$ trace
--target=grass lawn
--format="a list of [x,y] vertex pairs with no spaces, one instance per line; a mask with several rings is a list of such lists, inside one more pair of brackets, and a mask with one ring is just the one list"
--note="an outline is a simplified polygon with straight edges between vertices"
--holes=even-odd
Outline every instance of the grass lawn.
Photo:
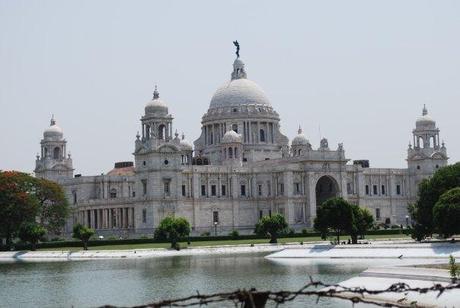
[[[269,239],[254,239],[250,240],[245,239],[241,240],[230,240],[208,241],[194,241],[189,245],[185,242],[180,243],[181,248],[191,247],[210,246],[237,245],[263,244],[268,243]],[[162,248],[169,248],[171,244],[165,243],[147,243],[143,244],[127,244],[113,245],[91,246],[87,249],[92,250],[126,250],[139,249]],[[292,243],[321,241],[321,237],[300,237],[298,238],[282,238],[278,239],[278,243]],[[366,239],[380,240],[395,239],[409,239],[411,238],[403,234],[397,234],[393,235],[368,235]],[[78,251],[83,249],[80,247],[63,247],[61,248],[43,248],[38,250],[45,251]],[[340,241],[347,241],[349,237],[347,236],[342,236]]]

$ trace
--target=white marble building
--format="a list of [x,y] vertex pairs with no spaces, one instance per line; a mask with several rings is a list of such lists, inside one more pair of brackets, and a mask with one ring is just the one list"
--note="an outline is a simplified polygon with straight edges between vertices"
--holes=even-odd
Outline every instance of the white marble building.
[[290,144],[288,138],[280,132],[280,117],[261,88],[247,77],[244,63],[238,58],[234,61],[231,79],[215,92],[208,109],[202,118],[202,133],[193,145],[182,136],[173,133],[173,118],[166,103],[160,97],[156,87],[152,99],[145,106],[145,112],[141,119],[141,134],[137,134],[135,142],[134,162],[115,163],[115,168],[104,175],[90,176],[73,175],[72,159],[66,153],[66,143],[62,131],[53,118],[41,142],[41,155],[37,156],[35,176],[56,180],[64,187],[74,212],[65,229],[68,233],[77,221],[90,226],[100,234],[122,236],[135,236],[151,234],[164,216],[173,215],[187,217],[195,234],[206,232],[225,234],[234,229],[250,233],[261,216],[279,212],[285,216],[290,226],[296,229],[312,227],[317,206],[330,197],[341,196],[360,206],[369,208],[378,222],[406,225],[407,205],[415,200],[419,181],[433,174],[437,168],[447,165],[448,158],[444,144],[440,144],[439,130],[425,108],[417,120],[413,132],[413,145],[409,144],[406,169],[384,168],[370,168],[368,160],[349,162],[342,144],[332,147],[324,137],[317,148],[310,143],[300,129]]

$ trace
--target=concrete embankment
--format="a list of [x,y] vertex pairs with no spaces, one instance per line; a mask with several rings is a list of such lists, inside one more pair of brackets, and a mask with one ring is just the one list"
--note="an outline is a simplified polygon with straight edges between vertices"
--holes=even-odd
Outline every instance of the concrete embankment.
[[130,258],[168,257],[173,256],[208,255],[229,254],[274,252],[290,247],[296,247],[301,245],[284,245],[258,244],[253,246],[247,245],[208,246],[204,246],[195,248],[186,248],[179,251],[170,249],[159,248],[149,249],[113,250],[109,250],[65,251],[10,251],[0,252],[0,262],[11,261],[45,261],[80,260],[103,259]]

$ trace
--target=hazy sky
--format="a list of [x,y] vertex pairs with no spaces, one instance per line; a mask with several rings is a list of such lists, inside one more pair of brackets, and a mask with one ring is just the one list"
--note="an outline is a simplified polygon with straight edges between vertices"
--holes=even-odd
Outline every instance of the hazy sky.
[[206,111],[214,91],[230,77],[234,55],[233,39],[241,43],[241,57],[246,64],[248,78],[255,81],[264,89],[281,118],[281,130],[292,140],[300,123],[314,147],[319,146],[319,127],[332,148],[342,141],[349,159],[369,159],[372,167],[406,167],[406,150],[416,118],[420,115],[424,102],[440,129],[452,163],[460,160],[459,124],[460,106],[460,1],[169,1],[36,1],[0,0],[0,169],[14,169],[31,172],[34,167],[36,153],[40,151],[40,140],[53,112],[64,131],[77,173],[89,175],[110,171],[115,161],[133,160],[134,141],[146,103],[151,99],[154,84],[158,84],[161,97],[167,102],[174,117],[174,127],[191,141],[199,137],[201,117]]

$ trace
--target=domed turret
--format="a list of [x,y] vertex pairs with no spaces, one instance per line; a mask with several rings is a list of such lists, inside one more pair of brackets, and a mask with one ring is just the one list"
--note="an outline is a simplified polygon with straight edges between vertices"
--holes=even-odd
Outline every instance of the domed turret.
[[309,143],[308,139],[306,137],[303,133],[301,128],[299,125],[298,134],[292,141],[291,144],[292,146],[301,145],[308,145]]
[[421,128],[428,129],[432,128],[433,130],[436,126],[436,122],[428,115],[428,112],[425,105],[424,105],[422,113],[422,116],[418,117],[416,121],[416,128]]
[[185,139],[185,136],[183,132],[182,134],[182,138],[180,142],[180,146],[182,150],[187,151],[193,151],[193,148],[192,143]]
[[46,139],[50,138],[61,139],[63,138],[63,130],[57,125],[53,115],[50,122],[50,126],[46,129],[45,130],[43,134],[44,138]]
[[308,151],[312,150],[311,144],[303,133],[302,129],[299,125],[298,133],[296,137],[292,140],[291,145],[291,155],[295,157],[305,155]]
[[67,142],[64,138],[63,131],[56,123],[54,116],[52,116],[49,127],[44,131],[42,140],[41,141],[41,154],[36,156],[35,168],[34,172],[37,177],[57,181],[64,178],[71,178],[73,174],[72,160],[69,153],[67,156],[66,147]]
[[145,113],[148,114],[162,115],[166,116],[168,113],[168,108],[165,102],[160,99],[159,93],[156,85],[155,88],[153,95],[153,99],[146,104],[145,109]]

